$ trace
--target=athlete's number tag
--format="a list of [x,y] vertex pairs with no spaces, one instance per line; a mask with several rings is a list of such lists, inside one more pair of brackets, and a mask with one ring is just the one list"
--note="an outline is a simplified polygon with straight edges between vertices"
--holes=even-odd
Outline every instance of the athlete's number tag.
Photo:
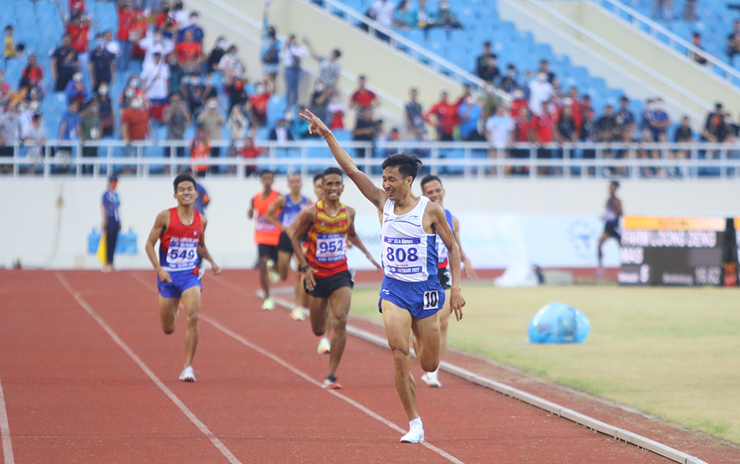
[[263,215],[259,215],[257,219],[256,228],[257,231],[271,232],[275,230],[276,229],[275,225],[267,221]]
[[170,268],[175,269],[186,268],[190,267],[191,268],[196,264],[198,256],[197,253],[197,242],[174,242],[174,239],[170,244],[167,254],[167,262]]
[[316,262],[326,263],[340,261],[345,258],[346,250],[346,235],[341,233],[334,234],[318,234],[316,241]]
[[406,238],[384,237],[384,264],[391,273],[407,275],[421,273],[423,269],[419,254],[420,238]]
[[424,305],[423,309],[426,310],[438,309],[439,297],[438,290],[434,290],[432,291],[428,291],[424,292],[423,299]]

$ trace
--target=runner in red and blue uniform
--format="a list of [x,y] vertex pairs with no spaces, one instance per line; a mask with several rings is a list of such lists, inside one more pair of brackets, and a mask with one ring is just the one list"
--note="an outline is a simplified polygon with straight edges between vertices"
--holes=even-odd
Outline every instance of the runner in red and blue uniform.
[[[197,265],[201,257],[210,263],[215,275],[221,274],[221,270],[211,256],[205,244],[204,234],[208,219],[193,208],[197,196],[196,183],[192,176],[182,173],[174,179],[174,196],[178,203],[177,207],[160,212],[150,233],[145,246],[146,252],[157,274],[160,314],[163,331],[168,335],[174,333],[179,304],[181,300],[187,313],[186,352],[184,369],[180,375],[180,381],[195,382],[192,362],[198,341],[198,323],[201,300],[202,285],[199,278]],[[154,247],[157,241],[160,241],[158,257]]]

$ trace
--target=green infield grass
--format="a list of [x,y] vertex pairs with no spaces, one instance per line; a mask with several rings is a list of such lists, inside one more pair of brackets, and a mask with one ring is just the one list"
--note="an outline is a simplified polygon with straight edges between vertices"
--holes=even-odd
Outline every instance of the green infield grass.
[[[740,444],[740,289],[694,288],[628,288],[613,286],[542,287],[505,289],[484,285],[464,286],[463,293],[467,301],[462,322],[450,324],[449,344],[455,348],[491,359],[542,377],[640,410],[645,413]],[[582,311],[591,321],[591,333],[582,345],[540,345],[527,343],[527,325],[539,308],[551,302],[562,302]],[[378,290],[357,290],[353,292],[352,314],[383,322],[377,310]]]

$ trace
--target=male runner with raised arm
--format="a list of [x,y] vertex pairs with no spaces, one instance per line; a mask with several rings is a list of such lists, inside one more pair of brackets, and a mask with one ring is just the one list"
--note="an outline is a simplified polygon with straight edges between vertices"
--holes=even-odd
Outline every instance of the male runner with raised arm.
[[[290,237],[287,232],[288,228],[308,202],[307,198],[301,194],[302,182],[300,173],[294,173],[288,176],[288,184],[291,192],[287,195],[278,194],[275,202],[268,209],[265,219],[281,230],[277,250],[278,257],[277,264],[280,280],[286,281],[290,270],[290,262],[294,251]],[[294,294],[295,306],[291,314],[292,319],[301,321],[305,319],[304,309],[301,303],[302,299],[301,280],[299,276],[296,283]]]
[[[323,180],[324,199],[302,210],[296,219],[293,233],[291,237],[300,272],[304,273],[304,286],[310,297],[309,306],[312,329],[315,335],[320,336],[324,335],[328,308],[332,313],[334,322],[329,364],[329,371],[324,381],[324,387],[331,389],[341,388],[336,379],[336,371],[346,344],[346,324],[350,306],[353,281],[347,265],[346,251],[348,239],[352,240],[378,269],[380,268],[355,233],[354,224],[355,210],[339,202],[344,187],[341,169],[330,167],[324,171]],[[300,245],[300,240],[307,234],[307,251],[305,255]]]
[[[448,251],[438,234],[436,242],[438,257],[438,278],[448,298],[451,285],[451,279],[449,266]],[[446,193],[438,176],[428,175],[421,179],[420,185],[423,195],[444,208],[443,201]],[[478,278],[471,262],[462,249],[460,238],[460,227],[458,219],[445,209],[446,220],[453,232],[455,240],[460,250],[463,267],[467,277],[473,279]],[[440,326],[440,360],[444,356],[447,345],[447,332],[450,314],[451,313],[447,297],[443,309],[439,312]],[[433,372],[425,373],[421,378],[429,387],[441,388],[441,383],[438,378],[439,368]]]
[[[180,375],[180,380],[187,382],[195,382],[192,363],[198,341],[198,325],[202,285],[199,278],[197,265],[200,257],[209,262],[215,274],[220,274],[221,270],[211,256],[205,244],[204,234],[208,219],[193,208],[197,194],[195,179],[188,175],[180,174],[174,180],[174,196],[178,203],[177,207],[159,213],[145,245],[146,253],[157,274],[161,323],[164,333],[168,335],[174,333],[179,304],[181,300],[187,314],[186,351],[184,369]],[[160,241],[158,258],[154,248],[156,241]]]
[[380,294],[379,308],[382,312],[388,341],[394,357],[396,388],[409,420],[409,432],[401,438],[401,442],[418,443],[425,441],[423,426],[416,407],[416,387],[410,368],[409,334],[413,330],[417,343],[417,356],[424,371],[431,372],[438,368],[440,353],[440,333],[438,312],[444,305],[445,295],[437,276],[436,237],[438,233],[449,251],[452,276],[450,306],[460,321],[465,301],[461,293],[460,252],[442,208],[425,197],[414,197],[411,188],[421,162],[415,156],[404,154],[391,155],[382,163],[383,175],[382,189],[375,186],[370,178],[358,168],[324,123],[309,111],[300,115],[310,123],[309,130],[325,139],[339,165],[358,187],[361,192],[377,209],[381,223],[381,240],[383,247],[383,266],[385,275]]

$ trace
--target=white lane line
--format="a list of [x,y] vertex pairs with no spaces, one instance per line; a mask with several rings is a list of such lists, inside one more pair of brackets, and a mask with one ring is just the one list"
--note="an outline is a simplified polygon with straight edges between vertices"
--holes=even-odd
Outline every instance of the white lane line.
[[0,382],[0,434],[2,437],[2,445],[4,460],[4,464],[14,464],[14,460],[12,448],[10,431],[5,403],[5,399],[1,381]]
[[[269,358],[304,379],[318,387],[323,388],[323,384],[319,382],[282,359],[255,344],[221,324],[217,321],[201,313],[199,318],[248,347]],[[406,434],[405,430],[354,400],[334,390],[327,390],[327,392],[344,401],[401,434]],[[425,441],[422,445],[450,461],[456,464],[464,464],[464,462],[456,458],[445,451]],[[227,281],[220,279],[212,278],[211,280],[218,282],[236,292],[249,295],[249,292],[234,285]],[[143,284],[148,288],[153,289],[151,283],[146,281],[137,274],[132,274],[134,278]]]
[[205,424],[198,419],[195,415],[154,373],[128,346],[113,330],[75,290],[71,286],[68,282],[58,271],[56,275],[64,287],[75,299],[80,305],[103,329],[113,340],[142,370],[153,382],[186,416],[213,444],[228,460],[231,464],[242,464],[231,452],[208,428]]

